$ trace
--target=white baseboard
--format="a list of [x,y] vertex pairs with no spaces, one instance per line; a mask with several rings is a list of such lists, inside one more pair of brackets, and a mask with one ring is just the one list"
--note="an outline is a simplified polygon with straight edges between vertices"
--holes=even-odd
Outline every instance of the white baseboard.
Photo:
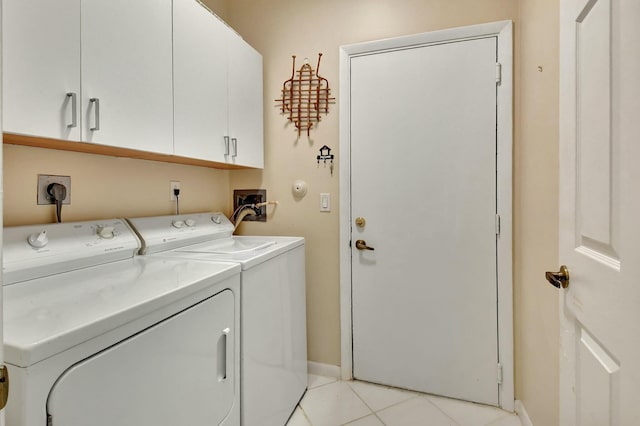
[[516,399],[515,404],[515,411],[518,415],[520,419],[522,426],[533,426],[531,419],[530,419],[522,401]]
[[308,361],[308,373],[321,376],[337,378],[338,380],[341,376],[341,370],[339,366]]

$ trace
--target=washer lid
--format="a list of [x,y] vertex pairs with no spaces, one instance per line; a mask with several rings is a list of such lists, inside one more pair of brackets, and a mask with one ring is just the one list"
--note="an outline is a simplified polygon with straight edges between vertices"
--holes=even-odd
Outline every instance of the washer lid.
[[152,257],[140,257],[37,279],[4,287],[4,337],[6,362],[19,367],[26,367],[144,316],[201,290],[219,285],[221,291],[227,286],[220,281],[240,273],[240,266],[227,263],[216,263]]
[[240,262],[243,270],[245,270],[304,244],[304,237],[260,236],[232,236],[231,238],[209,241],[177,249],[172,252],[172,255],[178,255],[185,258],[199,259],[213,261]]

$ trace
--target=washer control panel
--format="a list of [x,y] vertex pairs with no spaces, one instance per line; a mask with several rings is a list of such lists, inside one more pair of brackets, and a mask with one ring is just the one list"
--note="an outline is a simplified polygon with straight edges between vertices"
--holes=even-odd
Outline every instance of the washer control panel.
[[231,237],[234,229],[233,225],[225,215],[219,212],[201,213],[135,218],[127,218],[128,222],[140,237],[142,246],[139,254],[151,254],[215,239]]

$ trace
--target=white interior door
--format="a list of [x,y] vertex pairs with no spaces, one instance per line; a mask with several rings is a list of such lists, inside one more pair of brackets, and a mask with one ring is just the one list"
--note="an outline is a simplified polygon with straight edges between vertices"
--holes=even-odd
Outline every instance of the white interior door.
[[636,331],[640,320],[640,200],[638,196],[640,177],[640,119],[640,25],[640,3],[636,0],[562,0],[561,5],[561,86],[560,261],[568,266],[570,277],[568,288],[561,290],[561,364],[561,426],[640,425],[640,334]]
[[[494,405],[499,405],[498,366],[496,196],[496,116],[497,94],[496,84],[497,36],[477,39],[411,47],[354,57],[350,62],[352,271],[353,375],[358,379]],[[373,250],[358,248],[355,240],[364,240]],[[358,216],[367,222],[359,226],[354,222]]]

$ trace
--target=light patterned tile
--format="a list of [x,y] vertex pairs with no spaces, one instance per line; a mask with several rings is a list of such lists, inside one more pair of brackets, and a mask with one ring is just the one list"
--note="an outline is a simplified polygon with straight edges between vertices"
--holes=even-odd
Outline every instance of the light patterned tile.
[[497,408],[479,404],[447,398],[428,395],[426,398],[437,406],[446,414],[457,422],[462,426],[484,426],[504,416],[507,412]]
[[301,408],[298,406],[290,418],[286,425],[287,426],[311,426],[311,425],[305,415]]
[[375,413],[387,426],[459,426],[456,422],[445,414],[428,400],[422,397],[414,398]]
[[522,426],[522,424],[519,417],[515,414],[508,414],[504,416],[495,421],[488,424],[487,426]]
[[396,389],[360,381],[347,382],[349,385],[373,411],[378,411],[380,410],[417,396],[419,395],[413,392]]
[[360,418],[372,413],[371,411],[345,382],[338,381],[331,383],[308,390],[305,396],[301,402],[301,406],[313,426],[332,426],[341,425]]
[[349,423],[345,425],[352,426],[384,426],[384,425],[374,414],[368,416]]
[[328,377],[310,374],[308,374],[308,389],[310,389],[327,384],[332,383],[337,381],[337,379],[332,377]]

